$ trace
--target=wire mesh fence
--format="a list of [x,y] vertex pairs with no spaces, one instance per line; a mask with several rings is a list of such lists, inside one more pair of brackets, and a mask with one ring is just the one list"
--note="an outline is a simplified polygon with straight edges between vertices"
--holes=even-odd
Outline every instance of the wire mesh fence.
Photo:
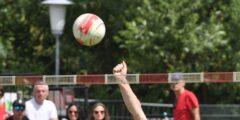
[[201,118],[204,120],[240,120],[240,105],[238,104],[216,104],[218,105],[214,104],[202,104],[201,107]]
[[[56,85],[62,86],[59,88],[61,88],[65,85],[75,86],[79,85],[100,84],[118,84],[118,82],[112,74],[108,74],[104,75],[60,75],[56,76],[54,75],[32,76],[0,76],[0,85],[6,87],[7,105],[8,111],[11,112],[11,103],[15,99],[19,97],[18,92],[22,90],[22,94],[20,98],[30,99],[31,95],[30,91],[26,93],[27,89],[31,89],[31,85],[39,81],[43,81],[53,86]],[[200,106],[201,118],[204,120],[240,120],[240,104],[201,104]],[[183,77],[186,82],[192,83],[213,82],[211,83],[228,82],[240,82],[240,72],[216,72],[212,73],[182,73]],[[169,83],[174,82],[171,77],[171,73],[167,73],[165,74],[129,74],[126,76],[130,84],[146,84],[150,83],[156,84]],[[142,103],[143,109],[147,116],[151,120],[160,120],[167,113],[168,117],[172,119],[172,104],[154,103]],[[104,100],[103,102],[108,106],[111,116],[112,120],[133,120],[122,100]],[[55,89],[50,91],[50,92],[54,94],[50,94],[49,98],[54,101],[58,109],[59,116],[64,116],[65,114],[66,105],[71,102],[75,100],[75,98],[71,96],[72,92],[71,90],[67,93],[61,89]],[[88,114],[88,106],[91,106],[94,101],[84,99],[80,101],[76,101],[79,105],[83,107],[85,116],[89,115]],[[20,88],[22,89],[15,89]]]
[[[240,104],[200,104],[200,112],[202,120],[240,120]],[[67,104],[73,101],[74,101],[80,105],[84,110],[85,118],[88,114],[88,111],[92,104],[98,100],[90,100],[86,101],[85,97],[80,100],[76,98],[72,98],[72,96],[68,96],[71,94],[67,94],[61,89],[50,89],[50,92],[55,94],[50,95],[50,99],[54,101],[57,106],[58,110],[59,116],[65,116]],[[156,103],[142,103],[142,106],[145,113],[149,120],[161,120],[163,117],[165,112],[169,116],[167,117],[172,118],[172,104]],[[108,108],[109,109],[112,120],[131,120],[132,118],[122,100],[101,100],[101,102],[105,103]],[[31,92],[25,92],[29,90],[31,86],[20,86],[21,89],[16,89],[16,86],[5,86],[6,89],[4,97],[5,97],[6,103],[8,111],[11,112],[11,103],[16,99],[20,97],[22,98],[29,99],[31,96]],[[73,92],[72,90],[68,90],[69,93]]]
[[[202,120],[240,120],[240,105],[238,104],[200,104],[200,115]],[[172,109],[173,105],[172,104],[154,103],[142,103],[142,107],[146,115],[149,120],[163,120],[167,113],[167,116],[169,120],[173,119],[172,114]],[[105,103],[109,110],[111,115],[111,119],[114,120],[132,120],[132,118],[130,114],[126,108],[122,100],[104,100],[100,102],[102,102]],[[92,101],[91,103],[90,101],[90,107],[94,102],[96,101]]]

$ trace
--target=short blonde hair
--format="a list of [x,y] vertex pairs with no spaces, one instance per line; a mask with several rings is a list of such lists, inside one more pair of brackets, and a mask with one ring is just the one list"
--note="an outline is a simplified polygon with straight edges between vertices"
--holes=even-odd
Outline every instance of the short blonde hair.
[[39,81],[35,83],[33,87],[34,92],[36,88],[36,86],[41,85],[45,86],[46,90],[49,91],[49,87],[46,83],[42,81]]

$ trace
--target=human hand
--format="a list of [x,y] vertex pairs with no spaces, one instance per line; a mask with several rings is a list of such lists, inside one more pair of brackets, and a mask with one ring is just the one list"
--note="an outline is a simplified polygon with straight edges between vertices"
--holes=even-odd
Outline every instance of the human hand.
[[119,80],[119,82],[124,83],[128,83],[126,79],[127,70],[127,66],[125,62],[126,61],[122,61],[122,62],[116,65],[113,69],[113,73],[115,77],[115,78]]

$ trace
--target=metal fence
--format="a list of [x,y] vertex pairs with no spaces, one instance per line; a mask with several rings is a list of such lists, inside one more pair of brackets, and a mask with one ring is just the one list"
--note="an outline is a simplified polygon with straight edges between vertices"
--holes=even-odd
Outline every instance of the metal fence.
[[200,106],[201,116],[202,120],[240,120],[240,105],[238,104],[216,104],[218,105],[214,104],[203,104]]
[[[201,119],[204,120],[240,120],[240,105],[238,104],[201,104],[200,107],[200,111]],[[149,120],[162,120],[164,116],[164,113],[167,113],[169,119],[172,119],[172,104],[168,104],[150,103],[142,103],[142,107],[145,113]],[[124,105],[123,101],[119,100],[105,100],[101,102],[105,103],[108,108],[110,112],[111,118],[113,120],[132,120],[132,118],[130,114],[127,110],[125,105]],[[89,105],[93,104],[94,102],[95,101],[91,101]]]
[[[240,120],[240,104],[201,104],[200,107],[201,120]],[[166,112],[170,119],[172,116],[172,104],[148,103],[142,103],[142,106],[145,113],[149,120],[161,120],[163,117]],[[131,120],[132,118],[122,100],[101,100],[101,102],[105,103],[108,108],[110,112],[111,118],[111,120]],[[20,91],[20,98],[25,98],[29,99],[31,97],[30,93],[26,93],[26,90],[21,90],[19,91],[15,89],[12,89],[12,87],[10,87],[6,89],[7,94],[4,95],[7,99],[12,100],[17,98]],[[63,98],[66,97],[66,93],[60,90],[59,93],[55,93],[52,98],[55,99],[60,100],[62,101],[56,102],[54,103],[58,103],[62,105],[58,107],[59,112],[59,116],[64,116],[65,114],[66,104],[65,104],[68,100]],[[82,99],[74,99],[74,101],[80,105],[82,107],[85,117],[88,115],[89,108],[93,103],[97,101],[98,100],[92,100],[88,99],[87,103],[86,101],[87,97]],[[10,101],[8,105],[7,103],[7,107],[10,111],[11,109],[11,103]],[[70,97],[70,101],[71,101],[71,97]]]
[[[172,104],[168,104],[150,103],[142,103],[142,107],[146,115],[149,120],[160,120],[165,116],[163,115],[167,113],[167,116],[170,118],[168,119],[172,118],[171,112],[172,108]],[[123,101],[121,100],[102,100],[99,102],[103,102],[108,108],[111,116],[111,120],[132,120],[132,116],[131,115],[128,111]],[[95,100],[90,100],[89,102],[89,106],[91,106],[96,102],[98,102]],[[79,102],[79,99],[77,103],[80,103],[80,106],[83,106],[83,101],[81,99]],[[81,100],[82,102],[80,102]]]

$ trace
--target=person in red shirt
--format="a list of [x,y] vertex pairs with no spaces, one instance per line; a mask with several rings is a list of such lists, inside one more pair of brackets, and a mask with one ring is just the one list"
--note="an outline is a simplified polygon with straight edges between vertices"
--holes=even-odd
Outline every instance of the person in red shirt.
[[200,120],[199,103],[197,98],[194,93],[186,89],[185,88],[185,82],[183,79],[183,75],[182,77],[181,73],[173,73],[172,75],[171,73],[171,78],[174,82],[175,83],[171,83],[170,86],[171,90],[175,93],[176,99],[173,109],[173,114],[174,120]]
[[2,97],[3,99],[4,94],[4,91],[2,86],[0,86],[0,120],[3,120],[7,118],[8,116],[8,114],[5,108],[5,102],[4,104]]

